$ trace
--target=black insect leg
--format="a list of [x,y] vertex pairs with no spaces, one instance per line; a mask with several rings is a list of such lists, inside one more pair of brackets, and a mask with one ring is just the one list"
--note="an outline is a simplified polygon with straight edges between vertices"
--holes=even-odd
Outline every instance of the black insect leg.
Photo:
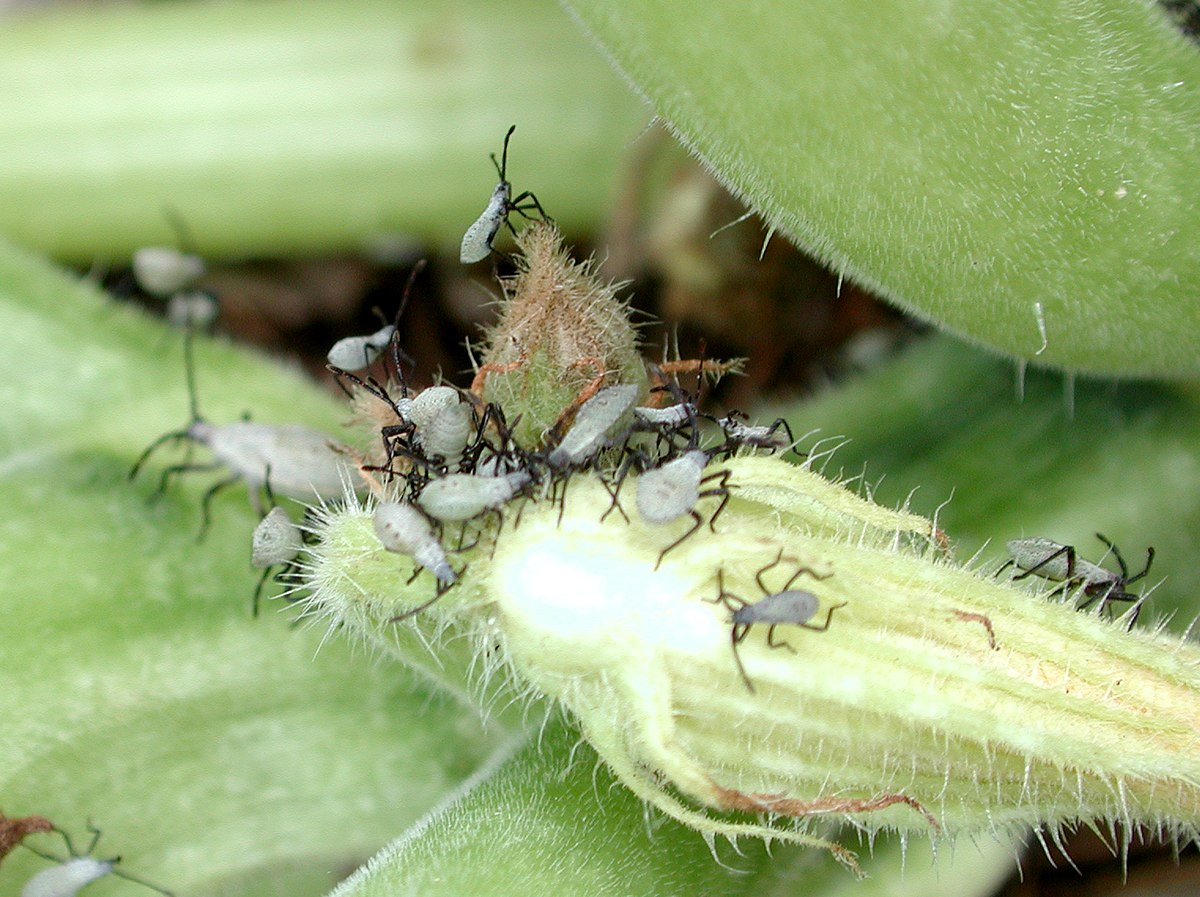
[[271,572],[271,568],[267,567],[263,572],[259,579],[252,598],[252,618],[257,618],[259,614],[260,599],[267,580]]
[[693,509],[687,513],[694,519],[694,525],[680,537],[662,550],[655,565],[654,570],[658,570],[666,554],[678,546],[689,537],[695,533],[704,524],[700,514]]
[[718,480],[718,486],[699,492],[698,498],[721,496],[721,501],[715,512],[709,518],[710,531],[715,532],[715,522],[727,505],[731,497],[729,489],[729,480],[732,474],[727,469],[701,479],[701,485],[714,479]]
[[142,466],[157,449],[168,442],[190,439],[190,434],[188,430],[175,431],[162,435],[151,443],[136,460],[128,475],[129,481],[135,479]]
[[165,493],[172,477],[183,473],[212,471],[222,469],[223,465],[214,462],[203,464],[180,464],[169,467],[162,472],[154,496],[159,497]]
[[211,503],[216,494],[224,488],[235,484],[241,481],[240,476],[234,475],[215,484],[206,491],[202,499],[202,525],[197,537],[197,541],[203,541],[211,524]]
[[744,640],[750,628],[749,624],[734,624],[731,629],[731,645],[736,665],[742,678],[750,692],[754,693],[755,689],[748,675],[740,658],[738,647],[740,643]]
[[847,605],[849,602],[842,602],[829,608],[824,623],[819,625],[806,622],[798,625],[802,628],[808,629],[813,631],[824,632],[829,628],[834,611]]
[[1076,552],[1074,546],[1064,545],[1044,558],[1034,566],[1013,577],[1014,581],[1021,580],[1036,574],[1048,564],[1056,559],[1065,555],[1067,562],[1067,574],[1063,582],[1069,582],[1075,579],[1076,561]]
[[774,635],[777,624],[772,624],[768,626],[766,641],[769,648],[786,648],[790,653],[794,654],[798,653],[790,644],[785,641],[775,641]]

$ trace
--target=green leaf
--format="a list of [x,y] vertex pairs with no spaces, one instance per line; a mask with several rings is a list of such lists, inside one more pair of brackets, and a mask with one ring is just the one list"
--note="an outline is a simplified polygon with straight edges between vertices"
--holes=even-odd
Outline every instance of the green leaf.
[[[318,650],[321,633],[290,629],[272,601],[257,621],[249,613],[256,572],[249,569],[249,538],[254,521],[241,486],[216,501],[212,532],[198,543],[199,494],[212,478],[184,482],[153,503],[153,477],[128,482],[129,464],[154,435],[183,424],[187,408],[178,333],[15,250],[0,245],[0,507],[5,508],[0,528],[0,807],[10,815],[43,814],[84,841],[89,818],[106,831],[99,856],[123,855],[124,868],[188,895],[318,894],[433,805],[481,764],[507,736],[498,725],[485,734],[474,710],[433,694],[429,684],[396,667],[374,664],[335,638]],[[199,346],[201,405],[214,420],[230,420],[247,407],[260,418],[330,425],[345,413],[294,374],[226,344]],[[0,867],[0,893],[13,893],[45,861],[18,850]],[[98,882],[89,894],[126,893],[127,885]],[[62,854],[58,838],[41,834],[34,843]]]
[[553,893],[557,897],[723,897],[797,894],[797,883],[804,882],[804,895],[911,895],[964,897],[988,894],[1011,868],[1013,846],[999,842],[964,849],[933,867],[927,846],[884,838],[864,865],[875,881],[858,882],[823,852],[776,845],[769,853],[759,841],[741,841],[736,851],[723,841],[716,844],[717,860],[697,834],[666,818],[644,815],[638,801],[597,764],[597,757],[571,727],[550,721],[541,738],[481,777],[474,787],[421,821],[340,887],[330,897],[381,897],[402,894],[508,897]]
[[550,0],[445,4],[372,0],[237,2],[64,7],[5,17],[0,32],[0,82],[8,88],[0,129],[0,232],[25,246],[84,263],[124,257],[149,242],[174,245],[179,238],[162,211],[170,206],[186,224],[195,250],[209,258],[356,251],[421,241],[456,250],[466,225],[480,213],[497,179],[487,154],[500,151],[505,130],[516,122],[508,174],[518,190],[532,188],[564,228],[577,229],[597,220],[610,194],[621,147],[635,137],[646,113]]
[[1200,56],[1152,4],[1115,0],[1024,0],[998,5],[939,0],[883,0],[872,4],[651,0],[622,3],[564,0],[638,91],[721,179],[783,233],[846,275],[923,318],[1003,353],[1066,369],[1123,374],[1185,376],[1200,373],[1200,241],[1200,168],[1195,163],[1200,122]]

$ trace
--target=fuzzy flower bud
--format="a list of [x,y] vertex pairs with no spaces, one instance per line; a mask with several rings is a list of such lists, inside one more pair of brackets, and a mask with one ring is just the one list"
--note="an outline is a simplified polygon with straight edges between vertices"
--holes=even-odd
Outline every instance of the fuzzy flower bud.
[[602,282],[593,274],[591,261],[575,262],[564,248],[558,230],[549,222],[533,222],[516,237],[520,251],[517,275],[502,282],[504,293],[498,322],[488,333],[487,345],[474,389],[485,401],[494,402],[522,418],[516,425],[516,435],[522,443],[535,444],[558,422],[564,409],[604,386],[622,383],[645,387],[647,377],[626,303],[615,296],[620,285]]
[[[709,528],[719,497],[705,497],[696,506],[705,523],[663,557],[662,550],[693,526],[690,518],[651,526],[625,500],[619,513],[605,484],[591,472],[572,475],[564,507],[542,495],[510,511],[503,527],[485,526],[460,583],[404,625],[387,621],[429,600],[436,585],[427,572],[408,583],[413,562],[387,553],[371,533],[369,510],[326,513],[310,560],[310,607],[380,646],[397,645],[397,629],[419,633],[440,654],[437,633],[464,635],[479,670],[504,671],[511,687],[554,699],[569,711],[616,776],[646,802],[710,837],[751,835],[824,847],[855,868],[853,853],[806,831],[812,820],[836,815],[862,829],[945,835],[1009,832],[1030,825],[1050,828],[1101,819],[1194,831],[1200,816],[1200,649],[1164,635],[1133,631],[952,562],[933,523],[916,515],[881,508],[807,470],[777,459],[746,457],[725,463],[731,500]],[[738,624],[734,614],[786,589],[806,593],[816,610],[803,620]],[[760,815],[751,819],[720,815],[728,811]]]

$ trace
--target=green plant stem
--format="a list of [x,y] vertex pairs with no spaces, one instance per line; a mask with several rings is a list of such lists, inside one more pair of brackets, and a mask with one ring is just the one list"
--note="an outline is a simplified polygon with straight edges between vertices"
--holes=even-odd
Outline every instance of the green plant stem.
[[508,124],[518,123],[510,154],[510,177],[519,191],[534,186],[545,207],[568,229],[597,219],[610,192],[620,148],[635,136],[646,112],[549,0],[458,4],[282,0],[275,2],[132,4],[68,9],[5,19],[0,35],[0,79],[8,94],[0,126],[0,232],[23,244],[75,262],[123,258],[140,245],[178,241],[162,210],[170,206],[185,222],[196,250],[209,257],[366,250],[386,237],[417,238],[450,249],[482,209],[497,179],[487,154],[498,151]]
[[1119,0],[1025,0],[989,5],[953,0],[891,0],[856,6],[835,3],[639,0],[623,3],[565,1],[634,85],[715,174],[784,234],[877,294],[970,339],[1046,366],[1129,375],[1192,376],[1200,372],[1200,244],[1194,237],[1200,214],[1200,168],[1194,164],[1200,127],[1200,55],[1154,4]]

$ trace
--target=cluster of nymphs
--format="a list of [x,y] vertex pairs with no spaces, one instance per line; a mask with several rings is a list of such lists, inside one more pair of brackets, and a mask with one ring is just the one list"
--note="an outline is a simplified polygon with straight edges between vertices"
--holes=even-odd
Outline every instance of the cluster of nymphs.
[[[460,574],[449,562],[442,540],[447,526],[458,525],[458,545],[461,551],[471,521],[490,515],[499,530],[505,518],[504,509],[518,499],[557,502],[560,515],[565,508],[567,489],[573,475],[586,472],[606,487],[612,499],[608,509],[628,518],[620,502],[621,487],[632,472],[636,507],[643,522],[667,525],[686,516],[694,522],[687,531],[664,542],[658,562],[705,523],[696,503],[709,496],[721,499],[706,521],[712,528],[729,497],[728,472],[704,473],[714,459],[728,458],[743,448],[777,451],[793,448],[794,438],[782,418],[767,426],[750,425],[734,413],[718,419],[700,411],[658,367],[652,366],[676,400],[664,407],[639,404],[644,388],[638,384],[604,385],[603,375],[586,385],[537,445],[522,444],[502,405],[482,399],[477,391],[436,384],[411,395],[405,383],[400,352],[393,336],[394,385],[389,386],[331,363],[332,372],[379,403],[374,410],[358,402],[365,413],[386,418],[379,430],[382,458],[362,465],[378,497],[373,517],[374,529],[386,550],[410,556],[436,579],[439,594],[456,583]],[[713,421],[720,429],[721,439],[701,449],[701,420]],[[718,372],[729,366],[709,363]],[[341,356],[340,344],[329,354]]]
[[[232,481],[317,505],[302,525],[274,507],[253,534],[253,562],[267,571],[282,566],[307,618],[324,620],[418,667],[433,652],[438,680],[452,688],[497,682],[564,707],[619,780],[651,805],[706,835],[766,837],[822,847],[856,869],[851,851],[808,830],[826,816],[848,821],[864,832],[1001,833],[1095,818],[1200,824],[1200,760],[1183,771],[1175,760],[1192,756],[1199,660],[1188,646],[1150,662],[1148,632],[1123,632],[1098,613],[1076,614],[1070,602],[1036,601],[1012,579],[1048,580],[1082,606],[1135,600],[1128,587],[1149,571],[1131,575],[1110,542],[1120,574],[1080,558],[1070,545],[1028,538],[1008,544],[1016,576],[1000,577],[954,563],[946,536],[925,517],[883,507],[815,472],[819,443],[800,461],[789,425],[701,411],[702,386],[733,367],[710,359],[643,361],[627,306],[586,262],[573,261],[537,199],[506,181],[507,137],[498,186],[461,246],[464,261],[483,260],[506,224],[516,237],[515,274],[502,279],[498,319],[486,336],[470,387],[410,387],[396,319],[378,332],[337,342],[328,359],[364,427],[361,445],[343,449],[311,430],[242,422],[216,427],[193,413],[188,428],[166,436],[206,444]],[[513,212],[530,219],[518,233],[508,221]]]

